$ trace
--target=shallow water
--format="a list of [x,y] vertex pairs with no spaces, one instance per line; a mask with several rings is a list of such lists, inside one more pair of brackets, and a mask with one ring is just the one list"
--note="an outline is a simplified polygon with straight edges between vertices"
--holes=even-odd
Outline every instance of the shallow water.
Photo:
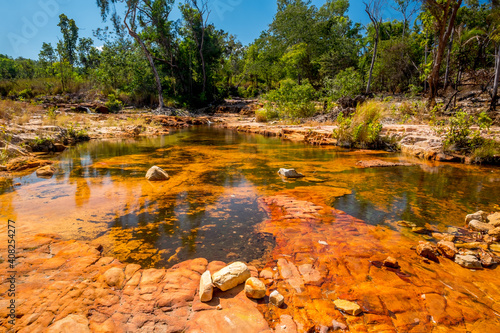
[[[462,226],[465,214],[479,210],[491,211],[500,209],[500,172],[499,168],[430,163],[415,160],[416,166],[366,169],[356,168],[356,162],[362,159],[409,160],[399,155],[373,151],[350,151],[332,147],[316,147],[248,134],[242,134],[217,128],[201,127],[174,132],[168,136],[135,140],[93,141],[71,149],[59,156],[58,171],[52,180],[38,179],[34,173],[13,178],[13,183],[22,183],[19,187],[3,186],[0,190],[0,219],[15,219],[22,233],[56,233],[65,238],[87,240],[103,245],[105,254],[113,256],[124,262],[138,263],[146,267],[169,267],[183,260],[199,257],[225,261],[241,260],[260,265],[274,245],[273,235],[258,232],[256,226],[268,218],[259,199],[287,190],[308,194],[321,193],[327,204],[370,224],[397,230],[395,221],[404,219],[421,225],[430,224],[444,231],[449,226]],[[168,182],[152,183],[143,177],[151,165],[159,165],[172,177]],[[283,180],[276,174],[280,167],[294,168],[308,176],[300,180]]]

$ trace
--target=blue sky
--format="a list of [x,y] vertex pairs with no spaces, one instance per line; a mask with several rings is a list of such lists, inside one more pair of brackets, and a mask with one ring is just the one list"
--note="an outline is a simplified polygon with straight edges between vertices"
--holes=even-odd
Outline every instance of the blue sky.
[[[58,16],[62,13],[75,20],[79,30],[79,37],[93,37],[93,30],[106,25],[101,19],[99,10],[93,0],[2,0],[0,6],[0,54],[6,54],[15,58],[20,56],[37,60],[39,51],[43,42],[50,42],[54,47],[60,37],[60,31],[57,25],[59,21]],[[245,45],[251,43],[271,23],[276,11],[276,0],[209,0],[211,8],[210,20],[218,28],[234,34]],[[366,23],[368,18],[363,9],[362,0],[351,0],[349,15],[354,22]],[[312,0],[312,3],[318,7],[326,2],[323,0]],[[95,40],[95,44],[99,47],[100,41]],[[178,16],[177,10],[173,15]]]

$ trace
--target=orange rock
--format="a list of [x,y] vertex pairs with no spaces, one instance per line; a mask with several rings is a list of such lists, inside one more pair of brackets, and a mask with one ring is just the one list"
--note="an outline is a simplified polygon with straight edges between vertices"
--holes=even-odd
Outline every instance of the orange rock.
[[441,254],[447,258],[452,259],[454,258],[457,252],[457,250],[454,243],[446,241],[440,241],[437,245],[438,249]]

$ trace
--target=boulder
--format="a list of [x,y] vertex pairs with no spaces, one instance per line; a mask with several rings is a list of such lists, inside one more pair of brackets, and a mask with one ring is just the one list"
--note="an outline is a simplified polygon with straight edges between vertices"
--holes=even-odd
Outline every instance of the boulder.
[[488,217],[487,213],[486,213],[482,211],[478,211],[478,212],[471,214],[467,215],[465,219],[465,223],[468,224],[473,220],[476,220],[482,222],[487,222],[487,217]]
[[251,277],[251,273],[246,264],[239,262],[234,263],[225,267],[212,275],[213,285],[223,291],[231,289],[244,282]]
[[436,262],[440,262],[439,261],[437,257],[437,253],[436,249],[431,243],[427,242],[420,242],[416,249],[417,254],[421,256]]
[[213,291],[212,276],[211,277],[210,271],[206,270],[202,275],[200,280],[199,289],[200,301],[203,302],[208,302],[212,300],[213,295]]
[[494,226],[491,224],[479,221],[474,219],[469,222],[469,228],[475,231],[484,232],[488,232],[493,229],[494,229]]
[[52,165],[47,165],[45,166],[40,168],[36,170],[36,173],[37,177],[42,178],[51,178],[54,174],[56,170]]
[[495,227],[500,227],[500,212],[496,212],[496,213],[489,215],[488,218],[489,223],[493,225]]
[[107,285],[111,287],[121,288],[122,287],[125,280],[125,275],[122,269],[121,269],[117,267],[113,267],[108,270],[103,274],[103,278]]
[[260,299],[265,297],[266,295],[266,287],[264,283],[260,280],[258,278],[252,277],[248,279],[247,278],[245,285],[245,293],[247,297],[254,299]]
[[281,168],[278,172],[279,175],[284,177],[287,178],[300,178],[305,177],[303,174],[299,173],[294,169],[287,169]]
[[108,107],[102,105],[95,107],[95,113],[105,114],[109,114],[109,110]]
[[486,252],[481,252],[480,255],[480,260],[483,267],[490,267],[496,264],[498,264],[498,260],[495,258],[490,254]]
[[386,258],[383,263],[385,267],[394,268],[396,269],[400,267],[398,261],[394,258],[390,256]]
[[496,227],[495,229],[492,229],[488,231],[488,235],[489,235],[493,237],[500,237],[500,227]]
[[162,169],[156,166],[152,166],[148,171],[146,175],[146,178],[150,181],[164,181],[169,179],[170,178],[168,174]]
[[280,307],[283,305],[284,301],[284,296],[280,294],[277,290],[275,290],[270,294],[269,299],[271,303],[278,307]]
[[351,315],[356,316],[362,313],[361,307],[355,303],[350,301],[339,299],[335,300],[334,299],[334,303],[336,307],[336,308],[346,313]]
[[441,241],[437,244],[438,250],[443,256],[447,258],[452,259],[454,258],[457,252],[454,242],[444,241],[445,240]]
[[89,321],[85,316],[81,315],[72,314],[56,322],[48,328],[47,333],[64,333],[68,332],[77,333],[90,333],[89,325]]
[[478,269],[482,268],[482,266],[480,260],[475,256],[470,254],[464,255],[458,255],[458,253],[455,257],[455,262],[463,267],[473,269]]

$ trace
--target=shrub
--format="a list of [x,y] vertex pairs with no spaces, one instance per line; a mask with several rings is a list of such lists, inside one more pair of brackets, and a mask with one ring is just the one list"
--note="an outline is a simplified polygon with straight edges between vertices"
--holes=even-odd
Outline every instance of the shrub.
[[339,145],[344,146],[365,148],[378,146],[380,143],[380,133],[382,129],[382,125],[380,122],[382,106],[380,102],[368,102],[359,106],[351,117],[344,117],[342,112],[340,113],[337,119],[338,127],[334,132],[334,138],[336,138]]
[[113,94],[109,94],[108,96],[108,100],[105,104],[105,105],[109,110],[111,112],[117,112],[121,110],[123,106],[122,102],[116,99],[116,96]]
[[495,140],[491,139],[489,140],[484,140],[481,146],[478,147],[473,150],[471,156],[473,162],[476,163],[486,162],[487,163],[498,163],[500,160],[500,142]]
[[275,119],[279,118],[279,114],[275,112],[276,111],[272,109],[266,110],[268,109],[260,109],[255,112],[256,116],[256,121],[259,122],[266,122]]
[[337,100],[343,97],[347,97],[352,98],[361,93],[363,88],[363,79],[361,74],[351,67],[339,72],[334,79],[327,79],[325,82],[325,86],[327,91],[327,95],[333,100]]
[[315,106],[313,102],[316,92],[312,85],[307,81],[300,85],[293,80],[287,79],[280,82],[280,86],[277,90],[272,90],[263,97],[268,101],[265,106],[267,114],[277,114],[282,118],[301,118],[313,116],[315,112]]

